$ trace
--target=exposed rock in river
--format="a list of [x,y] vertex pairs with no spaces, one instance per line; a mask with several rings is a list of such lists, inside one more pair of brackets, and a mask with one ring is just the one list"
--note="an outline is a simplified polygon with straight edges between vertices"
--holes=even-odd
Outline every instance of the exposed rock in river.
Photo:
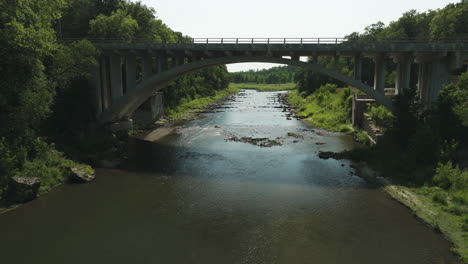
[[70,168],[70,173],[69,178],[70,182],[75,183],[84,183],[91,182],[95,177],[94,173],[87,172],[84,168]]
[[38,192],[41,185],[41,181],[39,178],[27,177],[14,177],[9,180],[8,186],[6,192],[5,190],[4,199],[7,201],[15,203],[21,203],[33,200],[37,197]]
[[330,158],[338,160],[346,159],[350,158],[344,153],[328,152],[324,152],[320,151],[318,155],[320,159],[328,159]]
[[240,138],[236,137],[232,137],[227,140],[238,142],[250,143],[250,144],[262,147],[269,147],[276,146],[280,146],[283,144],[277,140],[281,139],[280,138],[274,139],[276,140],[271,140],[268,138],[260,138],[244,137]]

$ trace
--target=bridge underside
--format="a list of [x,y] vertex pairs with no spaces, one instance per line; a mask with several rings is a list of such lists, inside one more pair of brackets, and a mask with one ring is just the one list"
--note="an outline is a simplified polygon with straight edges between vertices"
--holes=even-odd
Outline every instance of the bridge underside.
[[[460,68],[468,58],[463,57],[466,53],[458,51],[441,51],[431,46],[426,47],[419,52],[411,52],[405,49],[392,46],[386,49],[375,47],[359,49],[355,46],[337,45],[314,45],[305,48],[292,45],[281,45],[277,48],[273,45],[238,45],[228,48],[222,45],[223,49],[216,45],[205,45],[193,44],[189,47],[173,44],[172,49],[162,44],[155,48],[134,46],[128,47],[101,47],[102,53],[94,72],[96,88],[96,112],[98,119],[101,123],[109,123],[118,121],[128,117],[141,105],[158,91],[166,87],[169,83],[186,74],[200,70],[211,66],[245,62],[261,62],[291,65],[308,69],[329,76],[360,90],[368,95],[378,103],[392,110],[392,99],[384,95],[385,83],[385,60],[389,58],[393,59],[397,66],[395,82],[397,93],[401,93],[410,88],[411,70],[412,64],[418,64],[418,85],[421,101],[428,105],[437,98],[438,90],[450,81],[451,73],[454,69]],[[374,82],[373,87],[361,82],[362,70],[362,61],[364,57],[371,57],[374,61]],[[337,72],[338,59],[342,56],[353,57],[354,65],[354,79]],[[316,63],[318,56],[334,56],[336,69],[330,70],[314,63],[299,61],[300,56],[311,56]],[[282,58],[287,55],[290,59]]]

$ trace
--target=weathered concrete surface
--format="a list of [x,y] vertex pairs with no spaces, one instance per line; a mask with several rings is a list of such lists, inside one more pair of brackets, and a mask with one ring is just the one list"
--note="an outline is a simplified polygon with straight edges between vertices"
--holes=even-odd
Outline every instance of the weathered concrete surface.
[[[294,39],[272,39],[246,39],[217,39],[213,40],[205,39],[206,43],[193,39],[183,43],[135,43],[100,41],[94,43],[100,50],[101,57],[100,64],[101,69],[93,71],[101,75],[94,78],[98,83],[96,87],[96,115],[102,123],[116,122],[131,114],[150,97],[169,83],[186,74],[209,67],[218,65],[245,62],[267,62],[290,65],[306,68],[331,77],[359,89],[381,104],[392,110],[392,101],[385,96],[385,61],[392,57],[397,64],[397,74],[395,80],[398,93],[401,93],[410,86],[412,63],[419,64],[418,85],[422,102],[430,106],[431,102],[437,99],[437,95],[442,86],[448,83],[454,70],[461,68],[468,58],[468,42],[450,43],[414,43],[406,41],[389,41],[373,43],[355,42],[344,39],[329,39],[324,44],[318,39]],[[336,69],[328,70],[316,63],[319,56],[333,57],[336,65],[340,57],[354,57],[354,79],[341,74]],[[362,72],[362,61],[364,57],[373,58],[375,63],[374,72],[374,84],[372,88],[361,82]],[[299,60],[301,56],[313,57],[313,63],[305,63]],[[137,68],[141,69],[141,81],[137,72]]]
[[361,82],[332,70],[329,70],[317,64],[281,58],[269,57],[250,57],[223,57],[203,60],[185,64],[168,70],[154,76],[146,81],[142,81],[135,89],[116,100],[111,107],[104,112],[99,119],[101,123],[107,123],[122,119],[132,113],[152,95],[156,91],[163,89],[167,84],[188,73],[194,72],[206,68],[218,65],[246,62],[266,62],[291,65],[308,69],[324,74],[343,82],[360,90],[367,94],[381,104],[391,109],[393,108],[391,99],[380,93],[373,88]]

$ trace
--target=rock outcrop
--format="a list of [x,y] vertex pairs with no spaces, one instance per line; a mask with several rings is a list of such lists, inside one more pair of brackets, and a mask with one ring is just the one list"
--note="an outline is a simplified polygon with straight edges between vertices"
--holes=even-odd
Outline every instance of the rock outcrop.
[[72,183],[87,183],[92,181],[95,177],[94,173],[90,173],[85,171],[85,169],[81,168],[70,168],[69,181]]
[[27,177],[12,177],[9,182],[7,189],[4,194],[4,199],[9,202],[17,203],[21,203],[30,201],[36,198],[39,191],[41,185],[41,181],[39,178]]

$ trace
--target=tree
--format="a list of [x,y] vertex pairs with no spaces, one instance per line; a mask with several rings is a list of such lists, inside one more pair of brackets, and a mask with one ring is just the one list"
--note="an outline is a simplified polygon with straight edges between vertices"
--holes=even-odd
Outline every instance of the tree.
[[116,38],[126,40],[132,40],[138,32],[139,26],[136,20],[129,15],[122,9],[118,9],[109,16],[103,15],[98,15],[96,19],[90,21],[90,35],[94,37],[101,38]]
[[0,63],[0,111],[0,132],[8,138],[17,137],[26,131],[37,127],[49,113],[55,92],[44,72],[45,66],[43,61],[50,57],[58,47],[55,41],[55,33],[52,27],[52,23],[61,17],[60,10],[66,5],[64,0],[31,1],[27,0],[0,1],[0,26]]
[[440,40],[454,38],[464,38],[468,37],[468,29],[466,25],[468,24],[468,2],[464,1],[456,4],[450,4],[435,15],[430,24],[430,35],[433,40]]

